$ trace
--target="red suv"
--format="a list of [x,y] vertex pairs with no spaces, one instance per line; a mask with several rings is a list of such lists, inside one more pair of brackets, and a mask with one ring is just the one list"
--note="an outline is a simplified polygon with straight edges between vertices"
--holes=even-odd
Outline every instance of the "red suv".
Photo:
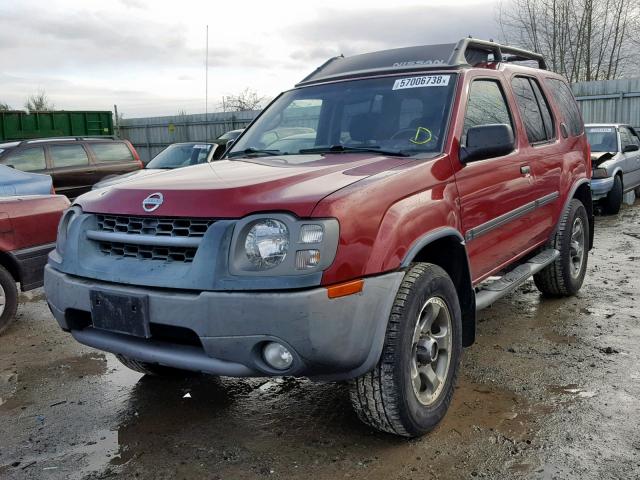
[[[304,376],[320,380],[351,380],[351,399],[361,419],[379,430],[412,437],[431,430],[446,413],[452,396],[462,349],[475,341],[476,310],[487,306],[531,277],[544,295],[575,295],[583,282],[593,235],[589,152],[578,109],[565,79],[545,69],[544,59],[535,53],[466,38],[457,44],[405,48],[329,60],[291,90],[279,95],[238,138],[221,161],[176,170],[81,196],[62,218],[57,246],[45,271],[45,291],[57,322],[81,343],[115,353],[124,364],[143,373],[160,374],[189,370],[224,376]],[[284,129],[308,128],[303,141],[275,143]],[[539,69],[515,65],[518,61],[536,61]]]
[[0,334],[10,325],[15,316],[18,300],[18,293],[16,282],[20,283],[22,292],[43,286],[43,272],[48,253],[53,249],[56,238],[56,229],[62,213],[69,205],[68,198],[58,195],[31,195],[27,196],[0,196]]

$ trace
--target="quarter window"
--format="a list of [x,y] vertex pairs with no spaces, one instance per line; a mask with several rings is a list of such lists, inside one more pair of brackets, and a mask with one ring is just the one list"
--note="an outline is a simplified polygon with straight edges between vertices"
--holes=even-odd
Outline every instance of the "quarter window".
[[2,161],[3,164],[10,165],[19,170],[24,171],[32,171],[45,170],[46,167],[44,151],[42,147],[35,147],[22,150],[12,154]]
[[547,141],[553,139],[553,131],[551,115],[548,106],[538,85],[534,79],[526,77],[515,77],[512,81],[512,87],[516,100],[527,134],[529,142],[533,144]]
[[51,145],[49,148],[50,155],[53,162],[54,168],[80,166],[88,166],[88,157],[82,145],[78,144],[72,145]]
[[546,83],[557,106],[560,111],[567,126],[569,135],[574,136],[580,135],[583,131],[583,121],[577,104],[570,89],[564,81],[552,78],[547,78]]
[[513,129],[510,113],[501,87],[498,81],[492,80],[476,80],[471,84],[463,128],[462,144],[466,145],[466,134],[469,128],[482,125],[491,124],[507,124]]

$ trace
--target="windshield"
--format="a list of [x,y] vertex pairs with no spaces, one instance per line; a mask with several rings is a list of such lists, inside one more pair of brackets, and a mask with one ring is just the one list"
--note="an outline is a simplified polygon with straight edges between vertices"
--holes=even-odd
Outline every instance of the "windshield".
[[171,145],[161,152],[148,163],[145,168],[150,169],[173,169],[206,162],[208,154],[213,146],[212,144],[183,143]]
[[296,89],[284,93],[260,116],[230,150],[228,157],[305,154],[315,153],[308,159],[296,159],[294,163],[318,160],[317,154],[326,152],[379,151],[386,154],[410,155],[427,152],[434,153],[442,150],[456,78],[456,74],[433,74],[425,76],[391,77],[350,81]]
[[615,127],[586,127],[587,138],[592,152],[617,152],[618,148],[617,135]]

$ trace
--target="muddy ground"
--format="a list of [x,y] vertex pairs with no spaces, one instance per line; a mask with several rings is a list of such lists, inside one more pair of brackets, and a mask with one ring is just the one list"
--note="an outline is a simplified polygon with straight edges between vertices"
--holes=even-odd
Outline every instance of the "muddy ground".
[[466,350],[454,403],[443,423],[431,434],[416,440],[405,440],[374,432],[360,423],[350,409],[345,385],[315,384],[305,380],[240,380],[204,378],[172,381],[145,378],[121,366],[113,357],[81,346],[58,329],[46,307],[42,291],[22,295],[18,322],[0,338],[0,479],[135,478],[146,479],[340,479],[344,478],[391,479],[526,478],[563,479],[640,479],[640,201],[613,217],[597,217],[596,247],[591,254],[586,284],[576,298],[553,300],[541,298],[532,282],[480,314],[478,343]]

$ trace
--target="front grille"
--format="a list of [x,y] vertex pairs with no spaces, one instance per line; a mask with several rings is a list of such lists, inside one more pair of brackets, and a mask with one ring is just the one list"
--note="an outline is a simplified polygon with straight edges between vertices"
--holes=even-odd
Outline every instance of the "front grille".
[[148,217],[141,217],[114,215],[107,215],[97,214],[98,229],[107,232],[149,235],[156,236],[191,237],[202,237],[214,220],[200,219],[178,218]]
[[131,257],[143,260],[158,260],[165,261],[192,262],[197,250],[195,247],[178,247],[156,246],[131,244],[115,242],[99,242],[100,251],[105,254],[116,257]]
[[[202,238],[214,220],[182,218],[150,217],[138,217],[132,216],[97,214],[97,231],[109,234],[104,236],[109,237],[113,235],[114,239],[104,238],[96,240],[100,250],[103,254],[119,258],[127,257],[145,260],[173,261],[187,263],[192,262],[197,251],[197,246],[193,246],[194,241],[190,242],[186,239]],[[142,244],[140,240],[135,239],[140,235],[164,238],[173,237],[172,243],[180,243],[178,239],[182,238],[187,245],[162,245],[160,241],[153,245]]]

